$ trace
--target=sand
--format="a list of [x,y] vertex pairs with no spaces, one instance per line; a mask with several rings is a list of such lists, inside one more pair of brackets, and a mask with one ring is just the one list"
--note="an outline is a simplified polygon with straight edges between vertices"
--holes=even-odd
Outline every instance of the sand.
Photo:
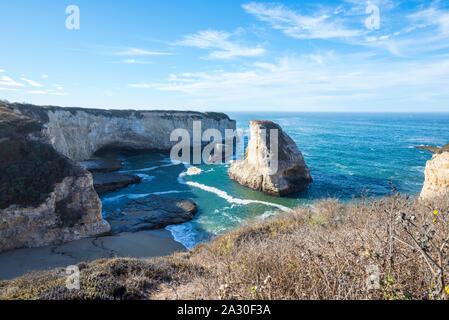
[[186,251],[185,247],[174,240],[170,232],[163,230],[153,230],[133,233],[121,233],[116,235],[103,237],[89,238],[57,245],[35,248],[27,248],[9,251],[0,254],[0,280],[9,280],[22,275],[27,272],[34,270],[46,270],[73,265],[83,261],[87,262],[103,258],[124,257],[145,258],[168,255],[181,251]]

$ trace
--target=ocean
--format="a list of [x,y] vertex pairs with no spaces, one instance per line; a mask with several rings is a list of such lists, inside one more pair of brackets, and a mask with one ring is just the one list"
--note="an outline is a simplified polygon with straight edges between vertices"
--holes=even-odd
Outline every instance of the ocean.
[[168,154],[150,152],[140,153],[124,153],[119,156],[124,162],[123,172],[130,172],[142,176],[142,183],[101,195],[105,216],[116,211],[130,200],[150,194],[157,194],[172,197],[191,199],[197,204],[199,211],[193,220],[182,224],[167,227],[177,241],[190,248],[236,227],[249,219],[264,219],[279,211],[310,204],[317,200],[330,197],[348,201],[366,194],[379,197],[391,194],[391,187],[389,181],[393,182],[399,192],[417,197],[423,185],[425,163],[432,157],[430,152],[413,148],[418,145],[432,145],[441,146],[449,142],[449,114],[361,113],[236,113],[229,112],[229,116],[237,121],[237,130],[242,134],[237,145],[236,159],[242,159],[248,139],[243,136],[248,134],[250,120],[262,119],[276,122],[291,136],[303,154],[314,181],[306,191],[282,198],[265,195],[240,185],[228,178],[227,171],[229,164],[208,165],[204,164],[195,166],[201,169],[201,173],[193,175],[186,174],[186,165],[171,162]]

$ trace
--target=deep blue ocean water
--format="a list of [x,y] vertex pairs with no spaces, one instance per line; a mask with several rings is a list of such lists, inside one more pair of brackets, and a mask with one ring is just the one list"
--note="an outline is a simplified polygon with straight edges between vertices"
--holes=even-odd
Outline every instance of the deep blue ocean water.
[[[236,119],[239,132],[248,132],[250,120],[258,119],[271,120],[279,124],[294,140],[303,154],[314,181],[306,191],[283,198],[268,196],[241,186],[228,178],[227,171],[229,164],[215,165],[198,165],[202,172],[197,175],[185,175],[186,165],[170,163],[169,154],[151,153],[120,155],[124,161],[123,171],[139,174],[143,179],[142,183],[102,195],[104,215],[117,210],[131,199],[153,193],[175,197],[191,199],[197,203],[199,211],[193,220],[183,224],[167,227],[177,240],[189,248],[237,226],[248,219],[262,219],[273,214],[280,209],[310,204],[318,199],[333,197],[348,201],[364,192],[376,196],[384,196],[391,192],[389,181],[393,182],[400,192],[416,196],[423,185],[425,162],[431,158],[431,152],[412,148],[417,145],[434,145],[441,146],[449,142],[449,114],[414,114],[322,113],[227,113],[231,118]],[[237,158],[242,158],[247,140],[242,136],[237,146]]]

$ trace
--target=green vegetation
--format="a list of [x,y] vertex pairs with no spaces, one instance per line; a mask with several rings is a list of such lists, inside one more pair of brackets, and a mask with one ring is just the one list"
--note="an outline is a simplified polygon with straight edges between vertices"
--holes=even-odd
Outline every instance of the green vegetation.
[[27,136],[32,133],[39,135],[43,125],[37,121],[27,117],[16,114],[7,108],[0,105],[0,209],[6,208],[13,204],[24,206],[40,204],[53,190],[55,184],[61,182],[66,176],[73,175],[77,169],[72,166],[68,159],[60,155],[49,145],[38,141],[27,140]]
[[7,299],[433,299],[446,299],[449,294],[449,199],[436,200],[432,203],[425,203],[396,194],[385,199],[366,199],[348,204],[344,204],[332,199],[322,201],[309,208],[299,208],[293,213],[282,213],[264,222],[253,222],[223,236],[212,242],[199,245],[190,251],[167,257],[148,259],[119,259],[101,260],[90,263],[80,263],[80,290],[69,290],[64,286],[67,276],[59,270],[31,273],[11,281],[0,282],[0,298]]

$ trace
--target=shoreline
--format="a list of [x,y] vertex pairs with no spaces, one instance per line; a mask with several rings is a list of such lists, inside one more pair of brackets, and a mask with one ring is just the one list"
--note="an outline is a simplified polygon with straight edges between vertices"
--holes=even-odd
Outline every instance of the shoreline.
[[10,280],[23,275],[28,272],[50,270],[57,268],[70,266],[82,262],[89,262],[104,258],[118,258],[123,257],[144,259],[149,258],[170,255],[174,253],[188,250],[182,244],[174,240],[173,235],[168,230],[162,229],[146,231],[132,233],[126,232],[110,236],[94,237],[60,244],[34,248],[25,248],[8,251],[0,253],[0,280]]

